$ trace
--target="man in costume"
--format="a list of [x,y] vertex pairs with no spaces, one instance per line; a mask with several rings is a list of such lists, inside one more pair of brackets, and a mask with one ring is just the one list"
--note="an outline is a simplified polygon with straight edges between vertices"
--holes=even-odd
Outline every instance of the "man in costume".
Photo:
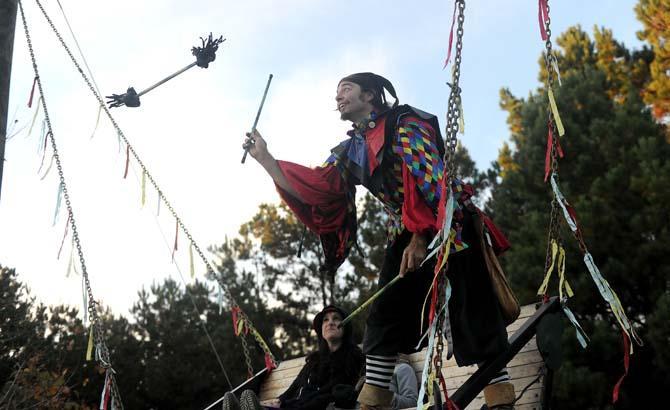
[[[366,358],[366,381],[358,398],[362,409],[387,409],[394,395],[389,388],[398,354],[414,352],[426,325],[422,322],[424,302],[434,276],[435,260],[431,259],[422,264],[427,254],[427,245],[438,230],[438,206],[444,190],[443,142],[436,117],[408,105],[400,105],[393,85],[385,78],[373,73],[356,73],[343,78],[338,84],[336,100],[341,119],[353,122],[347,139],[334,148],[324,166],[312,168],[274,159],[260,133],[249,134],[246,143],[250,153],[264,168],[273,179],[281,197],[304,224],[320,236],[325,258],[325,269],[332,273],[343,263],[356,239],[355,187],[361,184],[381,201],[388,215],[388,238],[384,261],[378,284],[382,287],[398,275],[404,277],[373,302],[366,326],[363,347]],[[460,251],[450,256],[448,274],[453,290],[449,305],[450,323],[456,361],[460,366],[480,363],[498,355],[508,346],[504,319],[491,282],[473,220],[477,218],[485,224],[492,247],[501,253],[510,245],[489,219],[470,202],[472,188],[457,181],[454,190],[460,196],[452,227],[457,234],[455,241]],[[514,399],[514,390],[505,371],[484,389],[489,408],[511,404]],[[387,102],[385,90],[396,100],[392,105]]]

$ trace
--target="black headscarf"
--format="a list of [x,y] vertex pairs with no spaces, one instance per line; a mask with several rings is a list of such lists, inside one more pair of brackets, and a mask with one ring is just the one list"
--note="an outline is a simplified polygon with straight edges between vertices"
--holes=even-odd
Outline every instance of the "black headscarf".
[[391,107],[393,108],[397,107],[399,103],[394,87],[389,80],[377,74],[369,72],[362,72],[349,75],[341,79],[340,82],[345,81],[351,82],[359,85],[365,91],[371,91],[378,97],[382,104],[387,105],[387,102],[384,90],[388,91],[391,96],[396,100]]

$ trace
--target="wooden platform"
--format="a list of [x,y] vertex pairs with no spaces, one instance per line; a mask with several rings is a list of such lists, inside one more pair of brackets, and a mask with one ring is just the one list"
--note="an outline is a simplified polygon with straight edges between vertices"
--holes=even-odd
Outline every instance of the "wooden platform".
[[[508,365],[508,370],[517,395],[532,381],[536,378],[542,366],[543,361],[533,337],[521,350]],[[261,386],[260,395],[260,400],[267,400],[276,398],[288,388],[304,364],[306,358],[302,357],[282,362],[268,377]],[[466,379],[476,371],[477,366],[458,367],[453,358],[447,361],[445,356],[443,363],[443,373],[449,393],[453,393]],[[516,410],[537,410],[541,408],[540,403],[542,380],[540,382],[533,384],[516,404]],[[535,312],[535,305],[522,306],[520,317],[507,328],[509,337]],[[417,374],[417,379],[420,380],[425,354],[425,349],[410,356],[410,362]],[[479,410],[484,403],[482,393],[465,409],[472,410]]]

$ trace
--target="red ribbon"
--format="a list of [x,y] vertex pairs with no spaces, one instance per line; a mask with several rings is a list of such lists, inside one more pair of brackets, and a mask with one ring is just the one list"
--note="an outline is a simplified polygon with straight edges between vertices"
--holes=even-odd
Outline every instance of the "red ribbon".
[[28,104],[29,109],[32,105],[34,94],[36,83],[38,78],[39,77],[35,76],[30,94]]
[[624,346],[624,369],[625,369],[624,373],[616,384],[613,390],[613,405],[617,402],[621,385],[624,379],[628,373],[629,368],[630,356],[630,341],[628,335],[623,331],[622,331]]
[[270,374],[274,368],[275,369],[277,367],[275,363],[272,359],[268,353],[265,353],[265,367],[267,370],[267,374]]
[[[554,137],[553,132],[553,128],[551,122],[548,122],[548,130],[546,151],[545,158],[545,171],[544,182],[547,182],[548,178],[550,174],[551,162],[551,153]],[[560,144],[560,138],[556,138],[556,145],[557,151],[559,158],[563,158],[564,154],[562,148]]]
[[451,25],[449,39],[448,52],[447,57],[445,61],[443,69],[446,68],[450,60],[451,53],[453,40],[453,32],[455,21],[457,7],[457,3],[455,3],[454,8]]
[[105,386],[105,391],[103,403],[103,407],[102,405],[103,410],[106,410],[108,406],[111,390],[111,376],[110,379],[109,377]]
[[546,41],[548,37],[545,27],[545,22],[549,17],[548,12],[548,8],[546,0],[539,0],[538,9],[538,17],[540,29],[541,37],[543,41]]
[[127,145],[126,154],[126,160],[124,173],[123,178],[126,179],[128,173],[129,165],[129,149],[130,147],[131,146]]
[[551,168],[551,153],[553,141],[553,132],[550,124],[548,131],[545,158],[545,170],[544,181],[546,184]]
[[232,310],[232,319],[233,323],[234,333],[237,336],[239,336],[238,329],[237,331],[238,319],[239,321],[238,316],[241,310],[238,306],[234,306]]
[[432,289],[431,300],[429,315],[429,324],[432,324],[435,317],[436,311],[438,293],[437,290],[437,283],[435,283]]

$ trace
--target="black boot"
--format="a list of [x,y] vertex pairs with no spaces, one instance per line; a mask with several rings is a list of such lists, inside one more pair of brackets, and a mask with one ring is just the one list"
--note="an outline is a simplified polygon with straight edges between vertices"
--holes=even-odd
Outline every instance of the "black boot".
[[223,398],[222,405],[222,410],[241,410],[239,401],[238,400],[236,396],[231,392],[226,392]]
[[263,406],[260,403],[258,398],[255,393],[251,390],[246,390],[241,393],[240,402],[241,410],[263,410]]

